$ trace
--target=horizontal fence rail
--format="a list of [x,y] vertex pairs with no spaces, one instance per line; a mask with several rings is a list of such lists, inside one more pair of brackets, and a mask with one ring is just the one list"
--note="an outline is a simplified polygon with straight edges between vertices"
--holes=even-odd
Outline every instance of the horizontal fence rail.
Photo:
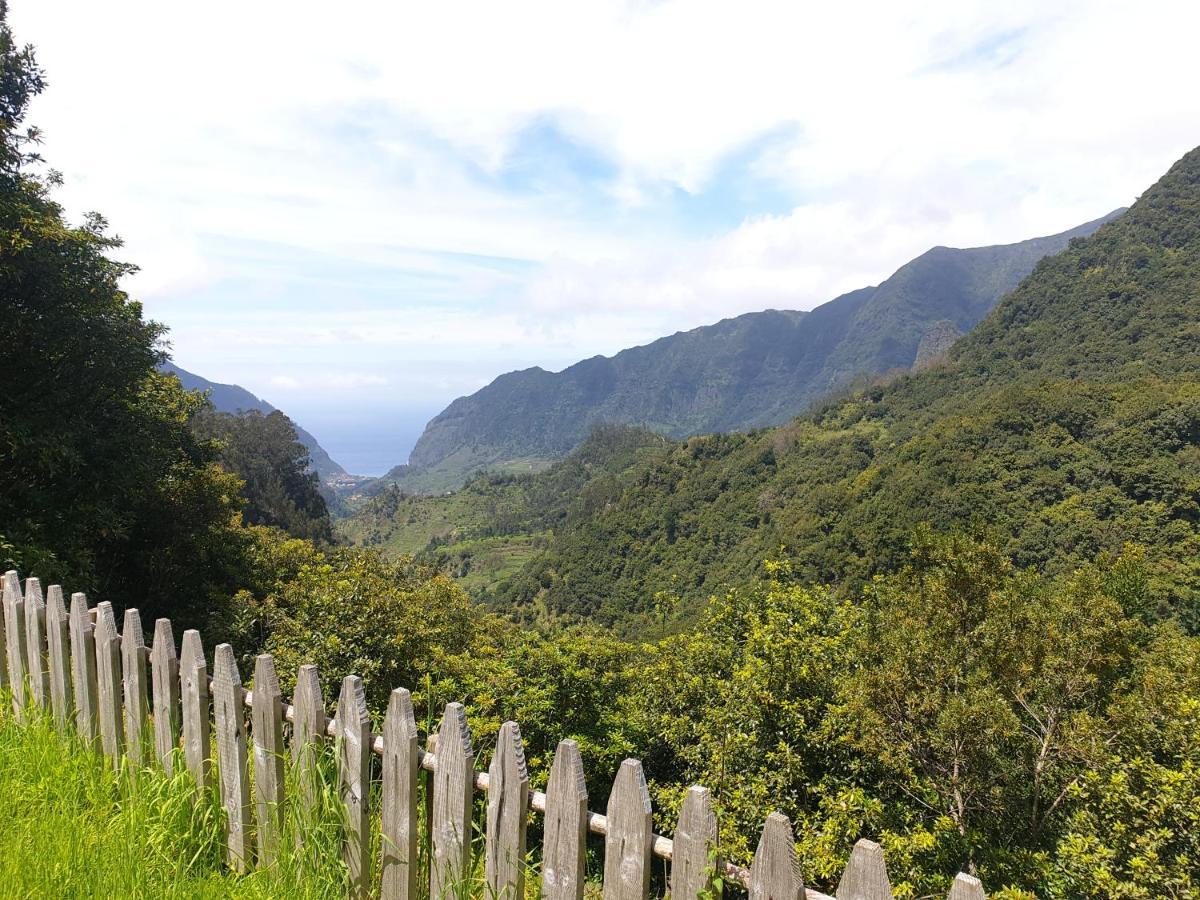
[[[696,900],[716,894],[717,881],[744,889],[751,900],[834,900],[804,885],[791,822],[779,812],[769,813],[749,869],[721,860],[713,798],[702,785],[688,789],[673,838],[653,832],[651,800],[640,761],[627,758],[617,772],[605,814],[589,810],[581,754],[572,739],[558,743],[545,792],[530,789],[518,723],[503,724],[488,772],[476,770],[472,736],[462,704],[448,703],[431,747],[420,747],[410,691],[399,687],[391,693],[381,735],[372,732],[361,678],[349,675],[341,684],[334,717],[326,716],[317,668],[301,665],[292,704],[283,698],[272,656],[256,657],[252,690],[245,688],[230,644],[215,647],[211,672],[199,633],[186,630],[177,649],[170,620],[156,620],[149,647],[137,609],[126,609],[120,632],[110,603],[90,608],[84,594],[73,594],[68,615],[61,586],[50,586],[44,598],[38,578],[27,578],[23,590],[16,571],[4,573],[0,638],[6,650],[0,685],[10,688],[14,719],[25,722],[33,710],[50,714],[62,734],[70,727],[118,767],[125,758],[136,766],[155,764],[169,774],[179,760],[201,790],[213,779],[212,742],[215,734],[217,785],[225,816],[226,862],[235,873],[271,864],[278,853],[283,809],[288,801],[311,808],[316,802],[318,753],[329,738],[335,741],[338,796],[344,809],[341,846],[353,897],[368,897],[377,864],[383,900],[467,900],[476,797],[487,798],[483,829],[485,896],[515,900],[524,896],[527,829],[530,812],[544,816],[540,894],[548,900],[581,900],[584,894],[587,835],[604,837],[603,897],[607,900],[645,900],[649,895],[653,859],[670,862],[669,890],[675,900]],[[890,900],[893,896],[881,846],[864,838],[855,845],[835,893],[837,900]],[[429,772],[425,795],[431,849],[427,891],[420,893],[418,773]],[[374,859],[370,798],[372,754],[382,759],[379,859]],[[979,880],[960,872],[947,900],[983,900],[984,892]],[[297,769],[297,797],[285,797],[284,759]],[[291,723],[291,747],[285,747],[284,723]]]

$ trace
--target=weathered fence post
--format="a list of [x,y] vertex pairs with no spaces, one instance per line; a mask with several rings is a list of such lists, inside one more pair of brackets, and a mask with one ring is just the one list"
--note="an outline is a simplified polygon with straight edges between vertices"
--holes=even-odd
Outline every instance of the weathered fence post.
[[[292,759],[297,771],[301,807],[304,812],[302,820],[308,822],[314,819],[318,802],[317,789],[319,778],[317,770],[319,751],[326,737],[324,706],[317,667],[313,665],[302,665],[298,671],[293,699]],[[299,832],[296,840],[302,840]]]
[[126,754],[135,766],[143,766],[146,761],[146,742],[148,735],[149,699],[145,637],[138,609],[130,608],[125,611],[121,640],[125,718]]
[[979,879],[965,873],[959,873],[955,878],[948,896],[948,900],[986,900],[986,895]]
[[346,816],[346,832],[344,842],[345,859],[349,872],[351,897],[364,898],[368,895],[371,881],[371,846],[369,822],[371,731],[362,680],[357,676],[347,676],[343,681],[337,707],[336,726],[340,793]]
[[524,874],[529,791],[529,780],[519,726],[510,720],[502,725],[489,771],[485,841],[485,876],[490,895],[497,900],[522,900],[524,893]]
[[[422,854],[421,866],[419,874],[422,886],[428,894],[432,881],[432,875],[434,866],[433,841],[435,771],[422,767],[418,776],[425,787],[421,805],[425,829],[426,839],[420,849]],[[426,751],[436,758],[437,750],[438,732],[431,732],[426,735]]]
[[671,872],[671,895],[674,900],[697,900],[703,892],[711,891],[716,865],[717,823],[709,791],[702,786],[694,785],[689,788],[680,811],[677,827],[674,836]]
[[577,743],[572,740],[563,740],[558,744],[552,765],[547,788],[543,850],[542,895],[547,900],[582,900],[585,878],[588,802],[584,771]]
[[72,595],[70,617],[71,663],[73,681],[77,732],[88,742],[96,742],[99,726],[97,661],[95,645],[95,627],[90,618],[86,595],[78,592]]
[[46,615],[44,598],[39,579],[34,576],[25,580],[24,606],[26,637],[27,665],[31,703],[40,710],[45,710],[49,704],[49,675],[47,667],[45,635],[45,621]]
[[154,731],[156,755],[165,773],[169,776],[173,774],[174,753],[178,745],[181,710],[181,687],[179,666],[171,622],[166,618],[156,619],[151,658]]
[[222,804],[227,816],[227,860],[231,870],[245,872],[251,864],[250,843],[250,804],[247,768],[247,752],[244,716],[244,691],[232,647],[226,643],[216,647],[214,663],[213,694]]
[[61,585],[50,585],[47,594],[46,619],[46,631],[49,667],[51,705],[56,728],[64,735],[72,718],[73,695],[70,670],[71,664],[69,626]]
[[459,703],[447,703],[441,723],[437,743],[437,765],[433,780],[434,790],[432,832],[433,858],[430,876],[430,897],[440,900],[466,900],[469,890],[465,883],[470,869],[472,806],[474,784],[472,741],[463,706]]
[[8,646],[8,630],[7,621],[9,617],[8,608],[8,602],[10,594],[9,584],[11,577],[15,577],[16,573],[10,570],[0,577],[0,647],[4,648],[5,657],[4,664],[0,666],[0,689],[8,685],[9,677],[7,660]]
[[11,690],[14,715],[17,721],[23,721],[26,698],[26,672],[27,658],[24,601],[16,571],[9,571],[4,575],[3,595],[8,679]]
[[855,844],[835,895],[838,900],[892,900],[893,897],[881,846],[871,840],[861,839]]
[[180,685],[183,743],[185,764],[192,775],[199,790],[205,790],[209,783],[210,757],[210,700],[207,663],[200,635],[195,629],[189,629],[183,634],[180,662]]
[[123,718],[121,656],[122,637],[117,631],[111,603],[105,601],[98,604],[96,608],[95,642],[100,735],[103,752],[113,762],[114,767],[119,766],[123,741]]
[[382,780],[382,817],[381,900],[417,900],[418,834],[417,814],[418,734],[410,693],[407,689],[397,688],[392,691],[384,724],[384,748]]
[[276,861],[283,821],[284,785],[283,705],[282,694],[272,657],[266,653],[256,658],[253,688],[252,726],[259,865],[270,865]]
[[622,764],[614,782],[607,808],[608,832],[606,836],[603,894],[605,900],[644,900],[649,890],[650,864],[653,837],[651,801],[640,761],[627,758]]
[[777,812],[771,812],[766,819],[750,870],[750,883],[748,891],[748,900],[805,900],[806,893],[795,846],[795,839],[791,824],[787,817]]

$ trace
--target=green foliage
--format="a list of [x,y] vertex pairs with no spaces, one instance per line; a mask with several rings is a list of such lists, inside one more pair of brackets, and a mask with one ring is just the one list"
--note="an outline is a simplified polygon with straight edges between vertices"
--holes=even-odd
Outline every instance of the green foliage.
[[[238,877],[225,870],[224,815],[216,789],[198,796],[191,776],[181,764],[173,779],[151,770],[136,771],[125,765],[118,772],[94,750],[73,739],[62,739],[46,718],[19,725],[9,716],[0,714],[0,843],[0,879],[7,897],[77,897],[298,898],[321,900],[345,897],[345,873],[339,854],[340,826],[336,788],[329,784],[319,795],[324,802],[317,816],[304,817],[293,804],[285,817],[279,864]],[[296,848],[295,835],[304,834],[305,851]],[[4,696],[3,710],[12,708]]]
[[3,17],[7,7],[0,6],[0,305],[0,338],[9,360],[0,370],[0,532],[12,549],[7,555],[50,582],[70,577],[74,585],[122,605],[135,599],[149,618],[164,611],[168,602],[184,621],[192,621],[233,586],[239,542],[234,530],[238,507],[236,484],[212,465],[211,454],[192,436],[187,422],[200,403],[155,371],[162,328],[143,319],[140,305],[128,299],[118,283],[133,268],[108,256],[120,243],[106,234],[103,218],[91,214],[80,227],[67,224],[50,194],[53,178],[39,178],[27,168],[29,132],[18,132],[28,103],[44,84],[30,49],[17,49]]
[[25,152],[24,147],[38,142],[39,136],[36,129],[21,130],[30,101],[45,88],[44,74],[37,64],[32,46],[18,47],[7,22],[8,0],[0,0],[0,174],[10,182],[19,180],[22,166],[38,159],[37,155]]
[[221,466],[242,479],[242,493],[247,501],[242,514],[248,524],[276,526],[297,537],[307,538],[320,543],[331,543],[333,536],[328,509],[319,489],[319,479],[315,472],[310,471],[308,450],[299,441],[294,423],[278,410],[265,415],[255,410],[236,415],[204,409],[193,417],[192,426],[199,439],[217,443]]
[[875,575],[903,566],[912,529],[925,522],[940,530],[984,526],[1014,563],[1063,574],[1130,541],[1143,546],[1156,607],[1147,616],[1175,615],[1193,630],[1200,628],[1200,493],[1200,331],[1200,240],[1194,224],[1200,202],[1200,150],[1182,159],[1130,212],[1043,262],[940,366],[839,399],[788,425],[762,432],[689,438],[621,473],[601,504],[573,508],[520,573],[490,587],[498,606],[553,620],[592,619],[638,634],[655,619],[651,598],[664,593],[676,596],[675,627],[690,625],[704,596],[744,584],[764,558],[785,558],[808,582],[832,584],[851,597]]
[[[355,512],[337,522],[338,534],[352,543],[377,548],[389,555],[412,555],[455,576],[481,601],[503,592],[506,579],[516,575],[554,531],[573,518],[604,508],[620,496],[624,477],[645,462],[669,451],[670,445],[664,438],[643,429],[624,426],[606,426],[595,429],[585,442],[570,455],[537,475],[517,475],[486,472],[473,476],[461,490],[442,496],[408,495],[395,485],[382,487]],[[542,615],[541,624],[550,624],[554,617]]]
[[[651,650],[634,690],[624,696],[623,710],[635,729],[635,741],[649,769],[663,827],[670,830],[688,784],[701,783],[712,790],[719,804],[727,850],[743,861],[752,853],[766,810],[779,808],[791,811],[810,808],[814,789],[845,753],[832,750],[821,730],[837,688],[837,678],[847,669],[852,607],[824,590],[810,590],[791,582],[786,566],[771,566],[771,583],[757,590],[733,592],[710,601],[694,631],[664,640]],[[829,874],[843,859],[824,867],[814,854],[805,854],[809,864]]]
[[480,747],[488,748],[502,722],[511,718],[521,723],[529,769],[536,778],[547,774],[555,745],[561,738],[573,737],[594,764],[595,788],[603,797],[609,777],[633,746],[625,735],[619,700],[630,687],[631,663],[640,658],[633,646],[588,628],[545,634],[521,630],[506,620],[480,611],[451,580],[405,558],[391,563],[369,551],[338,550],[323,554],[304,541],[284,539],[276,532],[261,528],[255,532],[258,581],[236,599],[235,639],[248,667],[255,652],[272,652],[286,690],[290,690],[300,664],[317,664],[331,703],[341,678],[354,673],[364,677],[369,708],[380,722],[392,688],[403,686],[411,689],[419,715],[433,731],[447,701],[462,701],[468,706]]
[[1047,885],[1046,896],[1139,898],[1194,896],[1200,887],[1196,861],[1200,859],[1200,658],[1194,641],[1166,631],[1156,635],[1125,681],[1125,691],[1111,711],[1113,736],[1098,764],[1071,787],[1071,812],[1055,853],[1060,865]]
[[591,801],[602,806],[620,763],[627,756],[641,752],[621,701],[638,690],[638,673],[646,658],[641,648],[614,639],[596,628],[584,628],[545,633],[522,630],[494,616],[488,616],[471,650],[455,661],[452,672],[434,688],[439,700],[463,699],[471,716],[476,739],[484,749],[492,746],[499,724],[510,719],[520,724],[530,776],[544,785],[558,741],[568,738],[576,741],[585,760]]
[[[249,606],[246,617],[254,619],[263,650],[273,654],[282,679],[289,687],[300,664],[316,663],[326,684],[337,685],[345,675],[356,674],[364,677],[370,706],[377,711],[385,708],[392,687],[405,686],[415,689],[446,671],[448,659],[469,649],[476,631],[475,617],[466,594],[445,576],[437,576],[407,560],[391,563],[370,552],[338,550],[301,565],[294,576],[260,600],[243,594],[241,600]],[[238,648],[247,655],[258,648],[244,643]]]
[[867,835],[883,841],[898,897],[944,894],[955,871],[974,868],[992,890],[1035,891],[1040,896],[1109,896],[1103,885],[1123,884],[1124,896],[1187,895],[1199,877],[1194,832],[1200,705],[1200,639],[1186,637],[1173,625],[1147,625],[1127,603],[1145,573],[1137,550],[1053,579],[1015,568],[993,544],[968,535],[937,536],[920,532],[905,568],[872,581],[859,603],[797,584],[787,566],[771,565],[764,586],[712,599],[693,630],[644,648],[638,679],[621,700],[633,744],[642,749],[664,828],[670,828],[686,785],[701,782],[713,791],[724,827],[722,843],[735,860],[749,861],[766,810],[778,807],[798,824],[801,855],[809,882],[832,887],[854,840]]

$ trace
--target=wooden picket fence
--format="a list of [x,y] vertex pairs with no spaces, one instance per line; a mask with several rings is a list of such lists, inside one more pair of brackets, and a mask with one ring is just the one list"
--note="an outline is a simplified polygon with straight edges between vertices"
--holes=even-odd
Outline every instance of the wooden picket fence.
[[[410,691],[392,690],[381,736],[372,733],[361,678],[349,675],[342,682],[334,718],[327,718],[316,666],[300,666],[292,705],[284,701],[271,655],[257,656],[252,691],[244,688],[231,645],[216,646],[211,678],[200,634],[187,630],[177,651],[170,619],[157,619],[149,648],[137,609],[126,609],[120,631],[109,602],[90,608],[85,594],[73,593],[68,613],[61,586],[51,585],[44,596],[38,578],[27,578],[22,592],[16,571],[3,575],[3,635],[8,667],[0,667],[0,685],[9,684],[15,719],[23,720],[31,706],[50,713],[60,732],[73,728],[117,765],[123,756],[134,765],[159,765],[169,774],[180,757],[199,787],[208,788],[211,779],[210,736],[215,729],[219,793],[226,818],[226,864],[238,872],[276,860],[285,799],[284,722],[292,724],[290,757],[299,770],[299,795],[289,801],[312,806],[316,752],[328,738],[335,738],[339,795],[345,809],[342,849],[354,898],[370,895],[373,863],[381,866],[380,895],[385,900],[415,900],[418,896],[418,772],[427,770],[431,789],[429,898],[461,900],[471,864],[473,812],[477,790],[487,795],[483,868],[488,896],[518,900],[525,895],[526,830],[531,811],[544,816],[540,895],[548,900],[582,900],[588,833],[604,836],[603,900],[647,900],[653,859],[670,862],[669,891],[675,900],[714,896],[714,880],[745,889],[751,900],[832,900],[804,886],[790,820],[776,811],[768,816],[750,869],[720,860],[717,823],[709,791],[697,785],[687,791],[673,839],[654,834],[649,793],[640,761],[626,758],[615,779],[605,815],[589,811],[582,760],[575,741],[559,742],[545,793],[530,789],[519,727],[514,721],[502,725],[489,770],[477,772],[471,734],[462,704],[447,703],[432,749],[420,747]],[[880,845],[861,839],[854,847],[836,892],[836,900],[889,900],[893,896]],[[381,851],[374,860],[369,804],[372,754],[382,758]],[[959,873],[948,900],[981,900],[986,896],[978,879]],[[251,803],[250,756],[253,760],[254,799]]]

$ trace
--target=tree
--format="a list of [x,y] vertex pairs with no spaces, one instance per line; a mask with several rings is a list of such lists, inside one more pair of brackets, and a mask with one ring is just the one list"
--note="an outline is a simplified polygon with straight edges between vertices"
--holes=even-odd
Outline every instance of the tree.
[[[1148,606],[1139,553],[1132,549],[1056,580],[1016,568],[986,540],[960,533],[941,538],[926,530],[919,532],[910,563],[896,575],[878,578],[867,590],[853,648],[856,664],[842,679],[839,729],[845,741],[874,766],[873,789],[891,809],[892,829],[926,835],[925,857],[980,871],[987,882],[1042,890],[1055,870],[1070,861],[1051,854],[1070,851],[1069,831],[1090,822],[1092,837],[1108,848],[1121,845],[1128,822],[1101,824],[1080,801],[1105,790],[1096,773],[1140,768],[1143,751],[1130,736],[1155,730],[1134,727],[1136,709],[1158,709],[1161,728],[1171,731],[1194,719],[1195,678],[1177,681],[1185,703],[1146,692],[1166,688],[1166,680],[1139,680],[1139,670],[1162,671],[1151,662],[1170,644],[1181,670],[1196,666],[1197,642],[1179,635],[1175,624],[1147,625],[1140,616]],[[1150,800],[1149,782],[1125,779],[1129,809]]]
[[337,685],[345,675],[356,674],[364,678],[369,706],[378,713],[385,709],[392,688],[409,687],[422,705],[426,700],[425,683],[439,681],[452,667],[448,660],[471,649],[476,635],[476,616],[465,593],[453,582],[405,559],[391,564],[371,551],[337,549],[329,555],[318,554],[300,565],[294,577],[282,582],[261,601],[243,593],[240,599],[247,607],[242,621],[254,620],[264,651],[272,653],[288,690],[300,664],[316,664],[326,685]]
[[109,257],[121,242],[107,234],[103,217],[90,214],[81,226],[69,225],[50,195],[57,178],[36,173],[36,156],[26,151],[37,132],[21,130],[28,103],[45,85],[31,47],[17,48],[6,21],[7,6],[0,2],[0,308],[0,345],[5,355],[0,375],[0,543],[7,544],[5,564],[97,594],[119,605],[138,603],[147,618],[169,611],[193,622],[231,590],[238,573],[237,496],[235,482],[214,467],[212,453],[191,434],[188,422],[200,402],[154,368],[162,358],[162,326],[143,318],[142,309],[119,286],[132,267]]
[[[795,582],[787,565],[768,563],[768,584],[711,598],[696,629],[660,642],[634,689],[623,698],[625,713],[635,725],[634,745],[642,749],[664,826],[670,828],[688,784],[699,783],[709,787],[721,812],[724,852],[748,863],[767,811],[778,808],[800,823],[820,806],[824,796],[838,793],[837,776],[845,773],[848,754],[831,741],[825,726],[831,703],[835,702],[838,680],[850,664],[848,655],[855,618],[852,606],[825,589],[810,589]],[[817,834],[807,836],[804,856],[808,877],[829,877],[843,865],[846,840],[843,816],[833,841]],[[848,816],[854,829],[862,827],[862,810],[856,809]]]
[[199,438],[217,443],[221,466],[238,476],[243,482],[242,492],[247,502],[242,513],[248,524],[276,526],[295,536],[326,544],[333,542],[332,526],[326,503],[320,493],[318,476],[310,468],[307,448],[299,442],[293,421],[277,409],[266,416],[256,410],[235,415],[204,409],[192,419],[193,429]]
[[0,0],[0,172],[10,183],[19,181],[21,168],[24,163],[35,160],[36,156],[24,152],[23,147],[38,142],[38,134],[34,128],[21,132],[29,102],[45,88],[44,74],[36,62],[34,51],[30,44],[18,48],[7,22],[8,0]]

